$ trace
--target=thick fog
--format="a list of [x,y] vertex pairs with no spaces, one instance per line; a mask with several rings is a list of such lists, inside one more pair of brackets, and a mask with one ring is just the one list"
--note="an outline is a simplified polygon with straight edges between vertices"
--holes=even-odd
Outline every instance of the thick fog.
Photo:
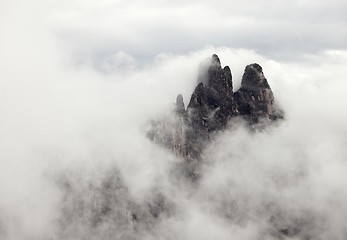
[[[347,52],[341,37],[346,36],[345,29],[333,23],[345,22],[345,16],[337,14],[325,21],[322,31],[311,32],[308,38],[298,33],[298,44],[305,49],[296,53],[295,61],[289,61],[291,48],[279,42],[264,47],[244,38],[246,45],[231,44],[243,41],[239,35],[223,38],[223,31],[213,23],[229,13],[223,8],[213,8],[211,12],[206,12],[211,4],[192,1],[185,9],[180,1],[174,4],[163,1],[125,2],[119,1],[81,2],[2,1],[0,13],[0,147],[0,239],[276,239],[284,238],[279,229],[290,239],[347,239],[347,174],[347,125],[346,100]],[[239,88],[244,66],[255,61],[261,65],[275,96],[275,100],[285,112],[285,119],[260,131],[249,131],[240,118],[235,120],[208,145],[203,154],[201,178],[197,184],[178,176],[176,165],[182,160],[169,151],[151,142],[146,136],[149,121],[168,115],[177,95],[182,92],[186,105],[196,84],[200,64],[214,53],[218,54],[223,66],[229,65],[232,71],[235,91]],[[203,42],[203,28],[177,23],[170,16],[195,12],[196,8],[205,10],[207,27],[217,40]],[[307,1],[293,1],[297,4],[307,4],[306,12],[314,3],[312,21],[317,21],[323,9],[339,12],[346,8],[341,1],[330,1],[329,5]],[[241,4],[230,5],[231,12],[242,12],[278,14],[271,7],[277,1],[270,1],[263,10]],[[176,43],[170,36],[151,35],[152,31],[159,32],[169,24],[175,29],[173,37],[185,30],[184,38]],[[154,219],[153,214],[157,205],[162,206],[163,214]],[[249,32],[253,37],[261,30],[262,22]],[[129,19],[122,28],[117,28],[118,20]],[[134,11],[114,12],[116,8],[125,9],[135,7]],[[132,14],[149,22],[132,21]],[[279,17],[283,20],[293,18],[289,12]],[[138,33],[141,22],[150,28]],[[156,23],[163,15],[169,15],[163,23]],[[238,27],[254,25],[246,25],[240,20]],[[305,24],[298,31],[306,32]],[[219,1],[223,7],[230,2]],[[337,27],[336,31],[329,28],[333,25]],[[141,6],[149,8],[141,12]],[[102,15],[109,6],[108,14]]]

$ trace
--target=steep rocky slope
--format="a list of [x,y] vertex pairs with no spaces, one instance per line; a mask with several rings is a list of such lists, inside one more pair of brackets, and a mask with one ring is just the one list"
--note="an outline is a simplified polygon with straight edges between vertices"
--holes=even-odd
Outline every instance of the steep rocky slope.
[[178,95],[176,101],[176,108],[175,112],[170,120],[166,119],[165,120],[153,121],[152,127],[148,134],[153,141],[172,149],[174,153],[182,157],[188,161],[199,161],[202,150],[216,133],[225,129],[237,118],[243,118],[252,127],[259,126],[262,121],[274,121],[283,118],[283,112],[275,106],[275,102],[274,95],[260,65],[256,63],[246,66],[242,79],[240,88],[234,93],[231,70],[227,65],[222,69],[220,60],[218,56],[214,54],[210,60],[207,69],[203,74],[199,75],[198,84],[192,94],[186,109],[183,100],[183,95]]

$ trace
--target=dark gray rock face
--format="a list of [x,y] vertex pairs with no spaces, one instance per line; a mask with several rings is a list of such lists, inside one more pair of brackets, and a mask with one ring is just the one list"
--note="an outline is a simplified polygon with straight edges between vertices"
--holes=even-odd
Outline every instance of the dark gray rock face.
[[233,86],[230,68],[227,66],[223,68],[221,66],[220,60],[217,55],[213,55],[211,59],[210,64],[206,73],[207,76],[202,76],[206,83],[200,82],[195,89],[192,95],[186,111],[187,121],[186,143],[187,149],[187,155],[189,159],[199,159],[204,143],[208,141],[213,133],[222,129],[225,128],[228,122],[232,116],[236,116],[236,104],[233,97]]
[[234,98],[237,104],[238,108],[238,114],[244,116],[252,122],[254,123],[258,122],[259,118],[263,117],[275,120],[279,118],[283,118],[283,113],[279,110],[277,110],[274,101],[274,96],[272,91],[263,73],[261,66],[255,63],[246,66],[245,71],[243,75],[240,89],[234,94]]
[[190,100],[186,109],[184,104],[182,95],[177,96],[176,103],[175,116],[169,120],[165,120],[157,121],[149,132],[148,135],[153,141],[172,149],[175,154],[182,157],[188,161],[199,161],[204,147],[216,133],[223,130],[233,123],[233,118],[240,116],[244,118],[251,126],[255,126],[262,119],[266,119],[273,121],[283,118],[283,113],[276,107],[273,93],[263,73],[261,66],[256,63],[251,64],[246,67],[243,75],[240,89],[234,93],[231,69],[227,66],[222,68],[220,58],[214,54],[210,60],[207,70],[203,75],[199,75],[198,84],[191,96]]
[[193,128],[202,130],[206,132],[210,132],[222,129],[227,123],[230,117],[236,114],[236,107],[233,95],[232,75],[229,67],[227,66],[222,69],[221,66],[220,61],[217,55],[213,55],[207,74],[207,80],[206,84],[202,83],[202,82],[198,84],[193,93],[187,108],[187,112]]

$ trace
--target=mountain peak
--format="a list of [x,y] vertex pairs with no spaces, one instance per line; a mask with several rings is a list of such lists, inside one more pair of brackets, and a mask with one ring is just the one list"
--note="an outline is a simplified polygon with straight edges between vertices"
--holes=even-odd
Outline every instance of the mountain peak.
[[268,84],[266,79],[264,75],[262,67],[258,64],[256,63],[252,63],[254,64],[247,65],[244,71],[244,73],[242,77],[241,86],[244,87],[258,87],[262,86],[263,87],[270,88],[269,84]]
[[[170,148],[178,155],[189,161],[192,160],[199,160],[205,146],[213,137],[217,132],[225,130],[228,126],[233,124],[235,117],[239,116],[246,120],[253,127],[257,125],[261,119],[266,119],[273,121],[283,118],[283,113],[276,108],[274,96],[272,91],[264,75],[262,67],[257,62],[246,66],[242,77],[241,86],[236,92],[233,92],[233,85],[231,69],[227,65],[222,69],[219,57],[213,53],[206,70],[198,77],[205,80],[199,82],[192,94],[186,110],[184,104],[182,94],[178,95],[176,101],[176,117],[177,121],[172,127],[175,131],[154,126],[155,132],[152,131],[149,135],[154,139],[161,139],[160,144],[165,145]],[[167,124],[159,124],[159,126],[167,126]],[[189,175],[194,175],[190,170]]]
[[219,59],[218,55],[214,54],[213,53],[212,58],[211,65],[216,65],[220,67],[221,65],[220,59]]

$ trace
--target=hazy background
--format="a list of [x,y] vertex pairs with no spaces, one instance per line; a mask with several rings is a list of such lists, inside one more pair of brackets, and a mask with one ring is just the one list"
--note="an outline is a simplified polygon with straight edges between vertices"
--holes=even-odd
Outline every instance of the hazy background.
[[[298,237],[312,236],[323,239],[346,239],[347,227],[344,218],[347,214],[347,163],[346,90],[347,58],[347,3],[343,1],[223,1],[110,1],[38,1],[0,0],[0,239],[57,239],[63,231],[66,239],[85,239],[84,234],[96,239],[107,239],[102,233],[109,232],[109,239],[122,239],[121,231],[132,232],[122,228],[89,230],[73,222],[68,232],[61,229],[64,222],[70,223],[61,211],[85,199],[98,199],[98,192],[88,187],[90,182],[97,186],[112,168],[116,167],[119,171],[130,198],[144,206],[153,188],[161,190],[176,206],[178,214],[164,218],[149,232],[141,232],[142,239],[257,239],[260,235],[270,239],[275,236],[273,228],[292,226],[303,226],[306,232]],[[146,124],[148,120],[161,115],[170,107],[178,93],[182,93],[186,104],[195,85],[199,63],[214,53],[218,54],[223,64],[231,67],[234,79],[234,88],[238,88],[245,65],[256,61],[261,65],[278,102],[286,112],[286,119],[281,125],[256,134],[250,134],[242,126],[226,131],[206,150],[202,184],[195,190],[174,183],[168,178],[172,163],[180,160],[145,139]],[[64,176],[78,189],[64,200],[64,191],[59,182]],[[115,213],[109,225],[115,225],[114,218],[123,218]]]

